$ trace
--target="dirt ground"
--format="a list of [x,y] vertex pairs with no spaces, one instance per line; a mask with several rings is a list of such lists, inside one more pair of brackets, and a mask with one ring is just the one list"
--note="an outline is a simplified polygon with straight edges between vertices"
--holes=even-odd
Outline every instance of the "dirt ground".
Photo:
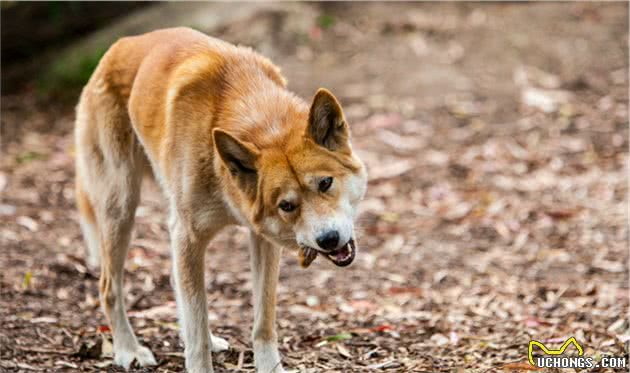
[[[527,363],[528,342],[535,339],[555,348],[572,336],[583,346],[585,355],[598,359],[607,354],[627,358],[630,335],[628,320],[628,5],[579,3],[531,4],[428,3],[287,5],[287,11],[260,11],[248,19],[212,31],[218,37],[255,47],[282,67],[292,89],[307,99],[322,85],[339,97],[353,130],[354,147],[368,166],[370,182],[359,218],[360,253],[351,268],[339,269],[320,259],[304,271],[290,252],[283,259],[278,299],[278,335],[285,369],[303,372],[357,372],[374,369],[401,372],[487,372],[536,370]],[[86,268],[73,194],[72,105],[38,99],[29,91],[15,95],[2,95],[2,154],[0,164],[0,371],[124,371],[111,365],[111,337],[98,302],[98,274]],[[132,371],[183,371],[183,357],[170,282],[170,263],[164,205],[157,186],[146,183],[126,270],[127,305],[136,334],[157,355],[158,367]],[[254,371],[249,339],[252,317],[249,265],[244,229],[232,228],[222,234],[208,247],[206,273],[211,330],[231,342],[231,350],[213,355],[216,372]]]

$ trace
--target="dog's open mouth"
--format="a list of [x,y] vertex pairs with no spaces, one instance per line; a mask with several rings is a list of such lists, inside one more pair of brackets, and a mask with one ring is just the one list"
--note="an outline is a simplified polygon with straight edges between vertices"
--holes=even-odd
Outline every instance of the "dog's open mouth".
[[300,256],[300,264],[303,268],[307,268],[316,258],[318,254],[320,254],[339,267],[345,267],[352,263],[355,257],[356,252],[356,248],[354,239],[351,239],[347,244],[336,250],[329,252],[324,252],[310,247],[304,246],[300,247],[299,258]]

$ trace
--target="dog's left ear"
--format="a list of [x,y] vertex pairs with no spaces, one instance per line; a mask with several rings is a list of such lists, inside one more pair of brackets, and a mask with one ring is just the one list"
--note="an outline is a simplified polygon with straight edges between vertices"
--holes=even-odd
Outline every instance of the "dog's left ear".
[[215,147],[219,155],[232,174],[256,174],[256,160],[258,156],[258,153],[254,147],[250,144],[242,142],[227,132],[220,129],[214,129],[212,133]]
[[310,137],[315,143],[332,151],[341,150],[349,146],[350,136],[349,128],[340,105],[336,98],[326,89],[320,88],[317,92],[314,98],[310,109],[308,126],[305,134]]
[[219,156],[232,175],[237,181],[241,189],[248,194],[255,195],[257,182],[257,175],[256,162],[259,154],[256,148],[251,144],[242,142],[227,132],[220,129],[214,129],[212,133],[214,145]]

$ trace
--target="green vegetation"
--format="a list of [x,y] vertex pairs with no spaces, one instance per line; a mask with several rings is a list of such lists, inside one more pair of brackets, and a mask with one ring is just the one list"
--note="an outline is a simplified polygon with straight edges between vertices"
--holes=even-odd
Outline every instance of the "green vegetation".
[[47,157],[43,154],[31,151],[27,151],[20,154],[16,157],[16,160],[18,164],[22,164],[30,162],[35,160],[44,159]]
[[327,14],[323,14],[319,16],[318,15],[317,22],[318,26],[322,28],[324,30],[331,28],[335,24],[335,20],[334,16]]
[[46,96],[56,94],[62,94],[68,92],[73,92],[80,89],[86,84],[101,58],[106,52],[107,48],[103,47],[89,50],[76,51],[61,57],[53,62],[49,68],[44,70],[39,77],[37,84],[39,93]]

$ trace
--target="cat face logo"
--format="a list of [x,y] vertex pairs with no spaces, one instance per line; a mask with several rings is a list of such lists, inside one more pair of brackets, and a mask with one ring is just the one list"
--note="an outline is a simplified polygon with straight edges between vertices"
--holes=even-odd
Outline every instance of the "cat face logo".
[[533,347],[537,346],[547,355],[559,355],[563,354],[569,345],[572,344],[577,348],[578,355],[583,357],[584,351],[582,347],[573,336],[565,341],[563,345],[557,350],[549,349],[543,344],[541,342],[533,340],[529,342],[528,351],[528,358],[531,365],[536,367],[536,365],[533,356]]

